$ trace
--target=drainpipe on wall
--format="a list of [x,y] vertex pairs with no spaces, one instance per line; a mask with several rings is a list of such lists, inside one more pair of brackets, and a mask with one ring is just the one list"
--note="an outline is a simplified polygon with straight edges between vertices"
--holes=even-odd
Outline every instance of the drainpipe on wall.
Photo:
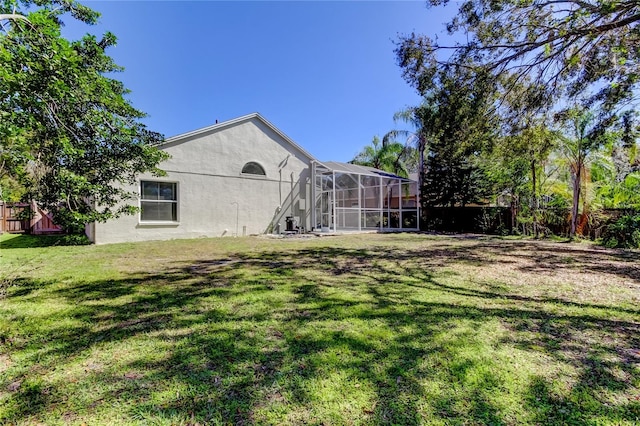
[[317,224],[316,200],[316,162],[311,160],[311,202],[309,208],[311,208],[311,229],[315,229]]
[[291,204],[290,211],[291,216],[295,216],[294,213],[294,199],[293,195],[294,189],[294,174],[292,171],[290,174],[290,196]]
[[239,236],[238,233],[239,212],[239,203],[237,202],[232,202],[231,205],[235,204],[236,206],[236,231],[234,236],[237,237]]
[[282,206],[282,169],[279,169],[279,206]]

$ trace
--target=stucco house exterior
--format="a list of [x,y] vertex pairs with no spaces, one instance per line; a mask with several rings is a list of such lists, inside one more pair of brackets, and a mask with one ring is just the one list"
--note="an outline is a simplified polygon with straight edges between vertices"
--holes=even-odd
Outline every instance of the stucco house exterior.
[[[285,232],[288,217],[293,218],[298,232],[380,228],[398,225],[398,210],[403,208],[404,220],[398,227],[417,229],[417,186],[415,182],[369,168],[335,171],[344,163],[322,163],[260,115],[255,113],[169,138],[159,147],[172,156],[159,166],[168,174],[160,178],[142,174],[130,191],[139,194],[140,213],[87,226],[87,235],[96,244],[167,239],[230,236]],[[376,188],[360,191],[354,188],[366,182],[378,182]],[[349,189],[338,194],[340,183],[348,181]],[[383,220],[385,205],[389,218]],[[391,192],[384,188],[385,184],[391,187]],[[372,195],[379,200],[371,201]]]

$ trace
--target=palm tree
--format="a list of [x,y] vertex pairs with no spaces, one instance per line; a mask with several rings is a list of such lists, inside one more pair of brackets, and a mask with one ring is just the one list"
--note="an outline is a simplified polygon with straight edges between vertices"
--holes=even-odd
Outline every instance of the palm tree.
[[408,107],[395,113],[393,118],[395,122],[401,121],[407,123],[413,128],[412,130],[398,129],[389,131],[383,138],[383,146],[387,144],[396,143],[398,138],[405,138],[405,145],[410,152],[417,153],[418,157],[417,169],[419,178],[419,187],[421,188],[426,173],[425,166],[425,152],[428,148],[429,143],[433,136],[432,131],[437,114],[437,110],[434,104],[426,97],[424,101],[421,105],[414,107]]
[[594,154],[591,163],[591,176],[595,189],[595,204],[600,207],[607,208],[640,208],[640,163],[632,157],[636,148],[635,140],[630,144],[623,139],[614,141],[604,148]]
[[588,180],[588,171],[586,167],[591,154],[597,150],[603,142],[602,129],[594,125],[594,115],[589,111],[576,107],[569,111],[566,121],[567,130],[570,135],[562,139],[562,150],[569,164],[571,174],[572,186],[572,200],[571,217],[570,238],[574,238],[577,230],[578,211],[580,201],[583,196],[582,191]]
[[408,152],[406,145],[395,142],[385,144],[381,142],[378,136],[374,136],[371,145],[365,146],[360,153],[358,153],[350,163],[360,165],[372,167],[392,173],[402,177],[408,177],[408,169],[406,165],[406,160]]

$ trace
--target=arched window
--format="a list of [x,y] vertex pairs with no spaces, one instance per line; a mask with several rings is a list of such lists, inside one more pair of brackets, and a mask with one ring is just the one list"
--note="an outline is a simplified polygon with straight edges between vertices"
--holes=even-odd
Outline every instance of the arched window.
[[265,171],[261,165],[255,162],[249,162],[244,165],[242,172],[244,174],[249,174],[266,176],[266,175]]

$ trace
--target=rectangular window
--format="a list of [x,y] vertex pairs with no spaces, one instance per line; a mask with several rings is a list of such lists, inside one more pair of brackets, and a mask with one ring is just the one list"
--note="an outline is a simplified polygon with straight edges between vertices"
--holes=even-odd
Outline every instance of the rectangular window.
[[177,222],[177,184],[168,182],[141,181],[141,221],[160,222]]

